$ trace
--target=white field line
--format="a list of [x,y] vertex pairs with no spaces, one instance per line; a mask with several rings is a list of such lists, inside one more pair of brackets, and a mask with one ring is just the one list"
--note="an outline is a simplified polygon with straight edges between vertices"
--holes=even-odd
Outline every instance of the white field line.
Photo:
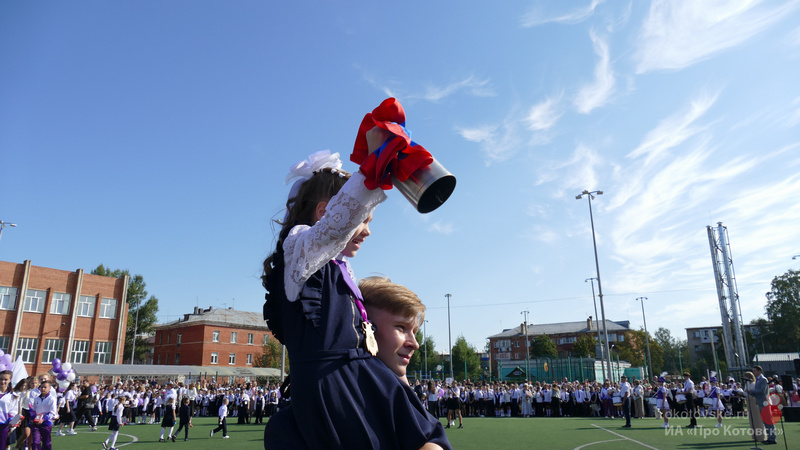
[[575,449],[572,450],[580,450],[586,447],[593,445],[611,442],[621,441],[625,439],[614,439],[612,440],[598,441],[585,444],[575,448]]
[[641,442],[625,436],[595,424],[592,424],[592,426],[599,428],[623,439],[629,440],[650,449],[655,450],[660,450],[655,447],[646,444]]

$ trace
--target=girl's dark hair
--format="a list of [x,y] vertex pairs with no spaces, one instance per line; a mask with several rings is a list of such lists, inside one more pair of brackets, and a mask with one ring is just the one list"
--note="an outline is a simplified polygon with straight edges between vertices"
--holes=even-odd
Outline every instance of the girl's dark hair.
[[277,340],[283,343],[283,330],[280,321],[281,314],[280,309],[281,300],[285,295],[285,289],[283,280],[284,260],[283,243],[289,232],[294,226],[302,224],[313,225],[317,205],[321,202],[326,202],[336,195],[351,175],[343,170],[325,168],[313,173],[311,178],[302,183],[296,196],[288,199],[286,205],[288,214],[284,221],[275,221],[282,227],[278,237],[275,250],[263,262],[262,286],[267,290],[263,312],[269,328]]

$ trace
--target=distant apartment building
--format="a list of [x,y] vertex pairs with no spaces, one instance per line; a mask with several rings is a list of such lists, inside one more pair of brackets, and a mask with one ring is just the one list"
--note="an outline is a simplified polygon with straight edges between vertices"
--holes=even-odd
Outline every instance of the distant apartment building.
[[173,322],[156,325],[152,355],[152,364],[159,365],[233,366],[244,367],[253,367],[257,357],[262,354],[264,346],[273,338],[261,313],[234,310],[230,308],[225,309],[201,308],[195,307],[193,312],[185,314],[183,318]]
[[[687,341],[690,358],[690,362],[694,363],[704,356],[712,354],[712,337],[713,339],[713,347],[717,350],[721,352],[723,343],[721,339],[722,333],[722,325],[717,326],[686,328]],[[760,338],[760,327],[757,325],[745,324],[743,327],[745,333],[750,331],[752,336],[756,338]],[[753,345],[753,342],[746,342],[745,345]]]
[[15,360],[21,356],[29,375],[50,371],[52,359],[58,358],[65,362],[84,364],[122,364],[128,310],[126,301],[128,277],[118,278],[87,274],[81,269],[70,271],[34,266],[28,260],[22,264],[0,261],[0,348],[3,352],[11,354]]
[[[546,335],[555,342],[559,358],[564,358],[570,355],[574,344],[580,336],[588,334],[596,340],[599,326],[602,335],[602,323],[595,322],[591,317],[584,321],[543,324],[528,324],[526,332],[524,323],[517,327],[505,330],[498,334],[488,337],[490,345],[490,353],[493,369],[496,370],[498,361],[505,367],[512,365],[523,365],[526,358],[526,346],[525,341],[526,335],[530,344],[535,336]],[[628,332],[630,331],[630,321],[615,321],[606,320],[609,344],[625,341]]]

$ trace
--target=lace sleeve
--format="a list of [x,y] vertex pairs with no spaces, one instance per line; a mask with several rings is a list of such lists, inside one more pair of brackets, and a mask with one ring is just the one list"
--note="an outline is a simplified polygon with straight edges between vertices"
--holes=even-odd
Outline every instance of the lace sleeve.
[[294,301],[298,298],[301,287],[310,276],[339,254],[343,250],[358,226],[365,221],[378,205],[386,199],[386,195],[381,189],[369,190],[364,185],[365,176],[357,172],[347,181],[338,194],[329,201],[324,215],[321,220],[312,226],[302,225],[295,226],[284,241],[283,245],[285,262],[284,283],[288,301]]

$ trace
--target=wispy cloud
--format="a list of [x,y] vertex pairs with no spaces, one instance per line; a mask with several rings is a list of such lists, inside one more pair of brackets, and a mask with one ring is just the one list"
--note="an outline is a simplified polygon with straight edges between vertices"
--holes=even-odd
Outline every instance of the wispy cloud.
[[524,121],[529,130],[538,131],[542,131],[547,130],[554,126],[563,113],[559,107],[561,95],[555,98],[549,98],[531,107],[530,111]]
[[606,0],[592,0],[588,6],[574,9],[567,13],[563,14],[552,14],[544,12],[538,8],[531,10],[522,17],[521,22],[523,27],[533,27],[547,23],[575,24],[583,21],[591,17],[594,13],[596,8]]
[[473,75],[469,75],[455,81],[443,85],[431,84],[420,88],[410,87],[398,82],[382,80],[372,69],[367,70],[357,64],[355,68],[361,71],[363,79],[386,95],[407,100],[423,100],[435,103],[455,94],[462,93],[476,97],[491,97],[495,95],[495,91],[489,79],[480,79]]
[[575,149],[568,160],[542,164],[540,171],[537,176],[536,185],[557,181],[558,183],[555,196],[560,197],[569,196],[568,192],[580,192],[584,189],[594,190],[598,184],[598,168],[604,161],[595,149],[584,144],[579,144]]
[[469,128],[467,127],[457,127],[456,130],[460,136],[469,141],[481,144],[481,148],[488,159],[485,164],[489,165],[494,162],[507,160],[515,154],[524,143],[520,130],[520,120],[512,113],[509,117],[500,123]]
[[431,224],[430,229],[435,232],[443,234],[448,235],[452,234],[455,230],[453,223],[445,223],[438,221]]
[[610,54],[607,42],[593,31],[590,34],[594,49],[599,58],[594,71],[595,78],[593,82],[583,86],[578,92],[573,100],[573,102],[578,111],[585,114],[607,103],[614,91],[615,85],[615,76],[610,63]]
[[668,150],[681,144],[689,138],[704,130],[704,126],[695,124],[701,118],[717,100],[719,93],[703,93],[693,100],[686,109],[664,119],[654,129],[647,133],[641,144],[627,155],[628,158],[646,157],[646,164],[660,157]]
[[760,0],[701,1],[695,0],[654,0],[637,38],[638,46],[634,54],[637,74],[655,70],[678,70],[706,59],[722,51],[740,44],[774,24],[799,5],[798,0],[791,0],[777,6],[771,2],[765,7]]

